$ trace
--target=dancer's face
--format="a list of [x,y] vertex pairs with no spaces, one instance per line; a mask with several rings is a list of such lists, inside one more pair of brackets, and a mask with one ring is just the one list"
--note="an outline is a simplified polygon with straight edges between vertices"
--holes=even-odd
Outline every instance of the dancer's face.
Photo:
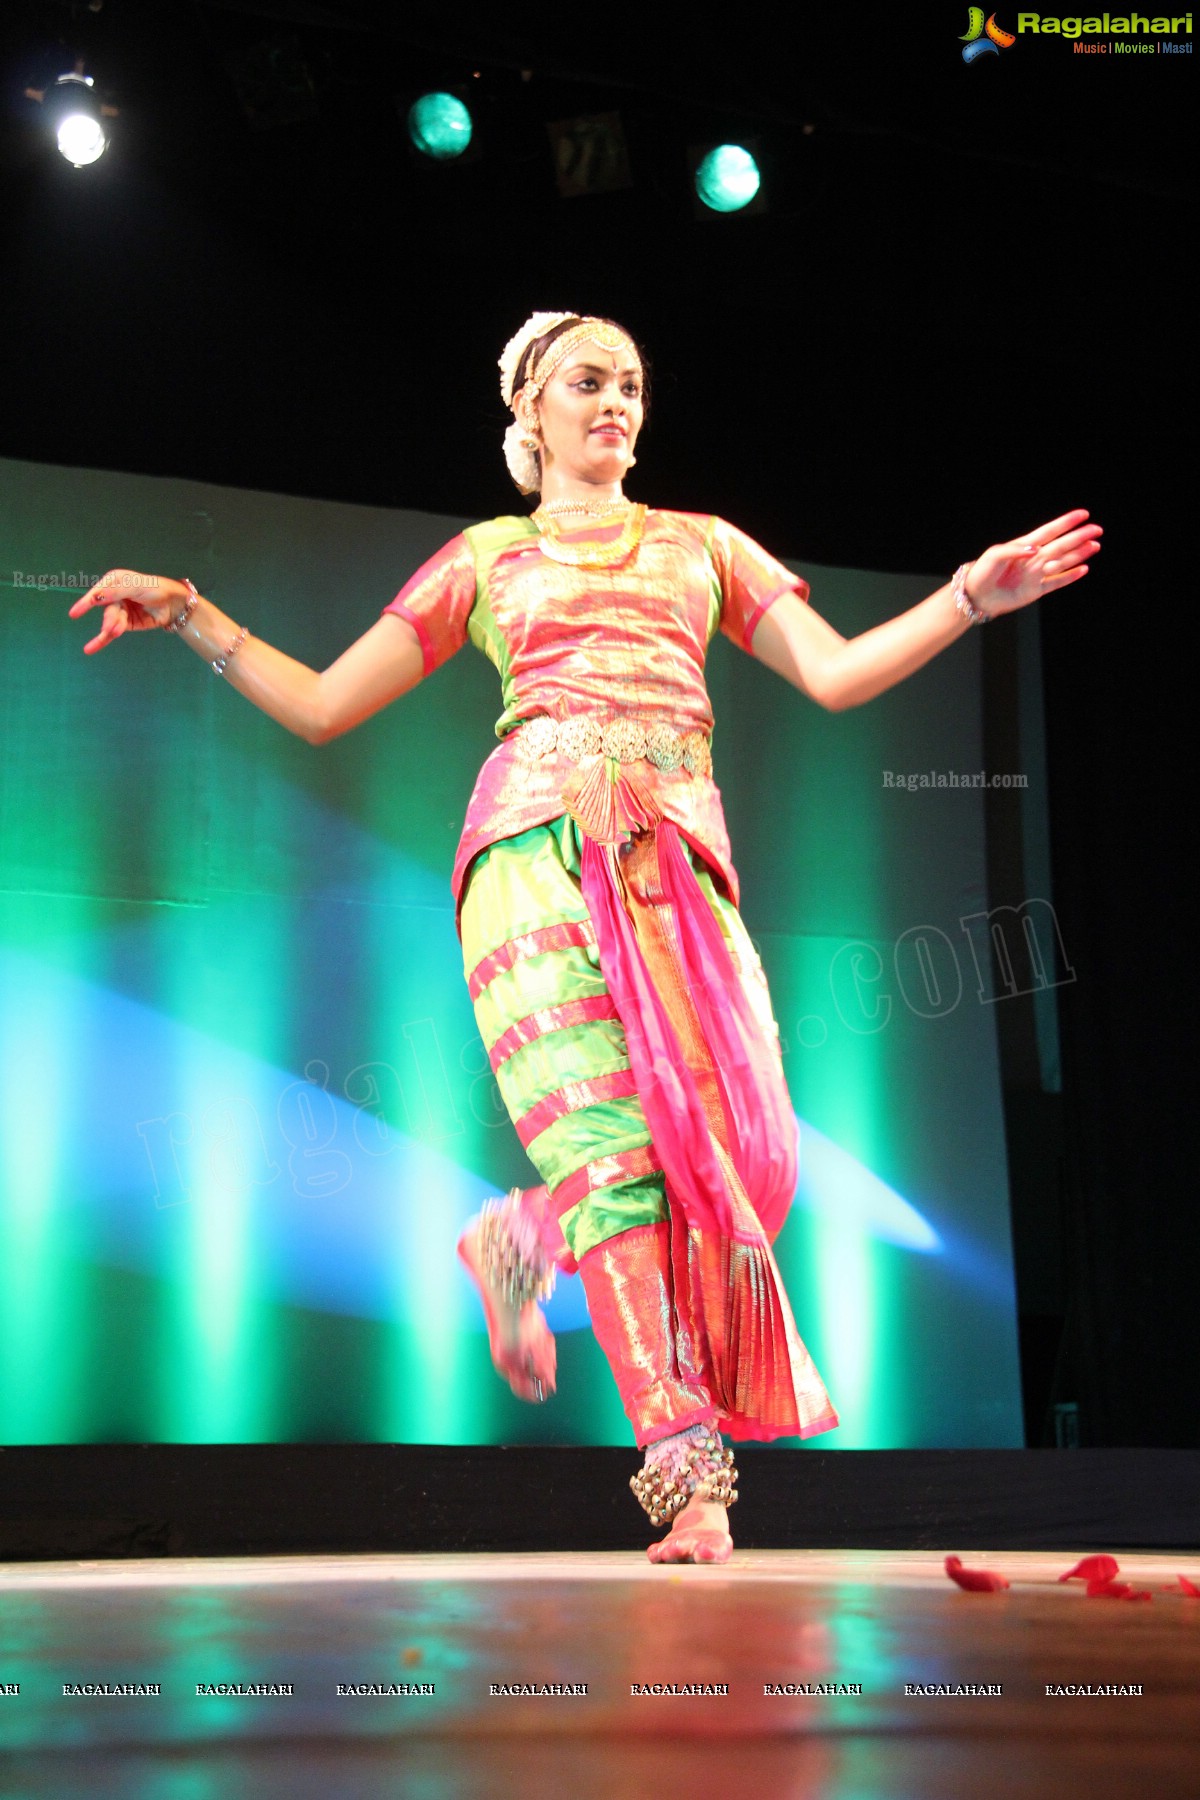
[[598,484],[620,482],[627,473],[643,420],[642,369],[634,347],[626,341],[614,352],[588,340],[575,347],[554,373],[539,397],[537,411],[543,446],[543,477],[553,470],[559,475]]

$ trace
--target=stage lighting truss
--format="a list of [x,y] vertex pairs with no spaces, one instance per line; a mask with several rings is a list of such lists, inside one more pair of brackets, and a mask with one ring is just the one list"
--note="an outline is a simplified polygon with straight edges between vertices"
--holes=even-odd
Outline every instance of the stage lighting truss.
[[119,109],[101,100],[95,90],[94,78],[85,74],[80,60],[73,71],[61,75],[44,89],[25,88],[25,97],[41,104],[48,124],[55,135],[58,148],[63,157],[76,168],[88,167],[102,156],[108,145],[108,122],[119,115]]

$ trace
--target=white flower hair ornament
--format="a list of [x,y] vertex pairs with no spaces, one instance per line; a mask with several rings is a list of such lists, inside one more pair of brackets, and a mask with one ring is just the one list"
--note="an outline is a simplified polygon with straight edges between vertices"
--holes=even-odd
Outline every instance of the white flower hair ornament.
[[[528,345],[558,325],[580,316],[573,313],[551,312],[534,312],[506,344],[499,360],[502,399],[512,408],[516,372]],[[510,475],[521,493],[529,494],[540,491],[541,474],[537,440],[531,427],[514,418],[504,436],[504,456]]]
[[539,492],[541,485],[541,471],[537,440],[528,428],[515,419],[504,433],[503,448],[506,465],[511,476],[520,493],[528,495]]
[[505,404],[511,408],[513,401],[515,374],[525,350],[530,343],[561,324],[582,316],[571,312],[534,312],[506,344],[499,360],[501,375],[501,393]]

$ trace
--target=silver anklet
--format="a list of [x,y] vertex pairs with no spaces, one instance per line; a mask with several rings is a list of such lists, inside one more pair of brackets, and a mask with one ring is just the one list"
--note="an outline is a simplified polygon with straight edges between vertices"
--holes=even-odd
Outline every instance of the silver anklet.
[[521,1190],[514,1188],[504,1198],[485,1201],[479,1216],[478,1238],[481,1269],[487,1284],[500,1292],[509,1304],[518,1307],[531,1300],[540,1301],[548,1298],[553,1291],[556,1271],[553,1261],[547,1262],[534,1225],[522,1210]]
[[732,1449],[722,1446],[720,1435],[710,1426],[700,1425],[647,1447],[644,1468],[630,1480],[631,1489],[653,1524],[669,1523],[695,1497],[728,1507],[738,1500],[737,1475]]

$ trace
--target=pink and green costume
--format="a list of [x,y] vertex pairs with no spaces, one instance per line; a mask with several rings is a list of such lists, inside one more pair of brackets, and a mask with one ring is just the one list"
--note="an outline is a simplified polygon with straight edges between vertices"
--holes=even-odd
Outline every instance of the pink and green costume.
[[[469,806],[453,876],[466,972],[481,1034],[515,1128],[544,1183],[524,1199],[548,1255],[584,1280],[592,1320],[641,1446],[715,1419],[733,1437],[807,1436],[833,1427],[838,1419],[795,1325],[770,1247],[790,1207],[796,1179],[796,1136],[764,976],[737,910],[738,886],[708,747],[713,720],[702,671],[707,647],[717,629],[748,650],[760,617],[783,592],[807,599],[807,585],[732,526],[714,518],[653,509],[629,555],[609,567],[551,561],[530,518],[500,518],[466,530],[429,560],[388,607],[417,631],[428,675],[470,639],[496,664],[504,688],[498,747],[484,764]],[[620,529],[587,524],[560,536],[578,554],[604,550]]]

